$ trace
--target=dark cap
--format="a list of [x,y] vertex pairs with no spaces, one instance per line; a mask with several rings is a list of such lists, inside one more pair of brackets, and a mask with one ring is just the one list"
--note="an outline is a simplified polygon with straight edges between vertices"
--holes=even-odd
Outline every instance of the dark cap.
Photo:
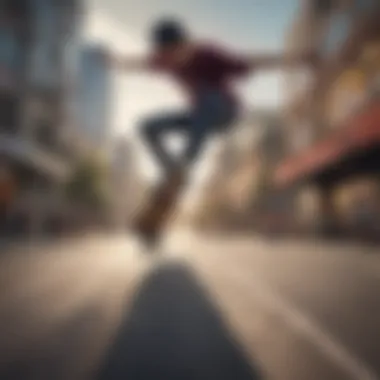
[[152,37],[154,46],[157,48],[160,48],[178,44],[187,40],[187,32],[184,26],[180,21],[173,19],[164,19],[157,22],[153,28]]

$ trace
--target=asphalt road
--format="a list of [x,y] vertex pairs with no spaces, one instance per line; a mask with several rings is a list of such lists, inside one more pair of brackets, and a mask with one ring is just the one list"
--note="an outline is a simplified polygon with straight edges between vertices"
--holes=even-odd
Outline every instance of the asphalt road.
[[222,379],[334,380],[347,379],[370,380],[380,378],[380,257],[376,249],[319,243],[265,241],[255,238],[210,237],[206,238],[186,233],[175,233],[168,240],[162,255],[153,256],[142,253],[133,240],[124,236],[94,236],[75,241],[39,246],[3,253],[0,258],[0,379],[44,379],[48,380],[105,379],[206,379]]

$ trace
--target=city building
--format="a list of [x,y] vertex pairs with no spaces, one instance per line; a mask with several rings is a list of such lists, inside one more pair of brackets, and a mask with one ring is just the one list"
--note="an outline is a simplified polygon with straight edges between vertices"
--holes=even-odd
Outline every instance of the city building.
[[112,144],[111,114],[112,96],[112,76],[105,60],[106,59],[107,51],[103,46],[86,44],[88,45],[82,45],[80,49],[78,81],[76,87],[76,92],[73,98],[73,105],[76,121],[74,125],[75,129],[72,136],[72,142],[82,154],[108,155]]
[[291,93],[284,112],[289,135],[287,156],[278,167],[274,177],[275,185],[281,188],[298,186],[300,196],[300,209],[305,208],[305,204],[309,204],[311,211],[309,221],[314,223],[314,227],[330,232],[349,232],[373,229],[372,234],[379,234],[375,230],[380,224],[379,203],[380,205],[378,177],[380,122],[379,83],[380,63],[380,27],[378,22],[380,15],[380,3],[376,0],[328,1],[306,0],[302,5],[288,36],[288,49],[314,48],[321,55],[321,61],[314,71],[309,72],[306,83],[299,77],[290,75],[288,79],[299,93]]
[[26,229],[39,230],[46,221],[47,216],[55,206],[61,183],[69,172],[69,163],[67,149],[61,137],[66,121],[64,102],[70,69],[67,58],[71,55],[70,49],[77,36],[77,28],[81,15],[81,2],[72,0],[63,2],[52,0],[3,0],[0,5],[0,150],[2,163],[12,174],[14,191],[11,200],[14,218],[22,220]]

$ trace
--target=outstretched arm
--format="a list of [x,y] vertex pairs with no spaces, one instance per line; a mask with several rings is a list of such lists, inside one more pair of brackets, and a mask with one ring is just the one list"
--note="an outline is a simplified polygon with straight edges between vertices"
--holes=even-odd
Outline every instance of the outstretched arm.
[[308,52],[306,53],[297,55],[283,54],[259,54],[249,57],[249,61],[252,68],[257,69],[278,69],[285,68],[295,66],[304,66],[302,65],[310,66],[314,66],[317,62],[317,56],[313,53]]
[[234,73],[238,75],[245,75],[259,70],[272,69],[302,66],[315,66],[318,62],[318,56],[313,52],[306,52],[298,55],[282,54],[273,54],[259,53],[252,55],[241,55],[237,56],[219,48],[210,50],[209,55],[216,64],[224,66],[230,73]]

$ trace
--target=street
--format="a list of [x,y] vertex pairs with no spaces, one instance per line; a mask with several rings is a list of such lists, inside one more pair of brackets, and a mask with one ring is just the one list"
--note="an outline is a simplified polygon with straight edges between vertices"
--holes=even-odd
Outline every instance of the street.
[[143,253],[132,238],[121,235],[87,236],[82,239],[15,250],[0,255],[0,379],[25,379],[67,380],[86,379],[210,379],[339,380],[348,379],[371,380],[380,378],[380,259],[376,248],[318,242],[266,240],[253,237],[202,237],[185,231],[169,236],[162,254],[155,256]]

